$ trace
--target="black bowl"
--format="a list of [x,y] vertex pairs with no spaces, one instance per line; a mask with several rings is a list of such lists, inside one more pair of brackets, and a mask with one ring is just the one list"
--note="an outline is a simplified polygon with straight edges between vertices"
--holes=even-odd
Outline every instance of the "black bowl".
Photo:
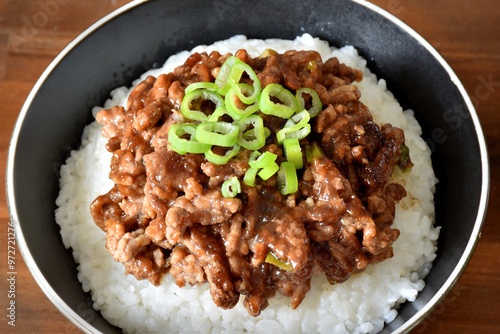
[[58,192],[58,171],[70,151],[78,147],[83,128],[92,120],[90,110],[93,105],[102,105],[111,90],[118,86],[131,84],[132,80],[173,54],[200,44],[207,44],[239,34],[254,38],[293,38],[306,32],[338,46],[353,45],[368,62],[369,68],[380,77],[384,78],[404,108],[412,108],[424,131],[423,135],[433,152],[432,160],[439,182],[435,198],[437,225],[442,226],[437,257],[433,268],[426,279],[426,286],[415,302],[402,304],[397,319],[385,327],[384,332],[406,332],[421,321],[452,287],[465,268],[478,241],[487,204],[489,185],[489,166],[483,134],[471,102],[455,74],[436,51],[422,38],[406,25],[388,13],[364,1],[335,0],[267,1],[220,0],[210,1],[153,1],[134,1],[93,25],[66,48],[46,70],[27,99],[14,129],[7,165],[7,189],[10,212],[16,227],[19,246],[25,261],[38,284],[60,311],[79,328],[87,332],[120,332],[92,309],[89,295],[83,292],[77,277],[76,266],[70,251],[64,248],[54,216],[55,202]]

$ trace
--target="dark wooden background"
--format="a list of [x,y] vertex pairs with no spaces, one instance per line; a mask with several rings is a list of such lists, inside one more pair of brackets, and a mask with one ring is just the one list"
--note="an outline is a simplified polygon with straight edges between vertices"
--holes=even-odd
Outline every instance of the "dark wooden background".
[[[491,162],[491,188],[489,209],[481,240],[467,269],[453,290],[425,321],[411,333],[500,333],[500,202],[498,198],[500,145],[499,136],[500,118],[498,114],[500,105],[500,0],[373,0],[372,2],[392,13],[414,29],[431,43],[453,68],[464,85],[475,105],[485,133]],[[126,4],[128,0],[0,0],[0,183],[5,184],[4,172],[10,136],[16,119],[26,97],[45,68],[68,43],[93,23],[120,6]],[[16,327],[7,326],[8,318],[7,239],[9,217],[4,191],[0,195],[0,287],[0,333],[75,333],[79,332],[51,303],[37,285],[23,262],[18,250],[16,257]]]

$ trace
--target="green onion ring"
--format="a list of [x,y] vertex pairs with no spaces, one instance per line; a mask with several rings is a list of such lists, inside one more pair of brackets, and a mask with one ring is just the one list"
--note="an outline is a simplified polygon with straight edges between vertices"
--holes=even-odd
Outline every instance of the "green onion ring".
[[[169,130],[168,139],[172,148],[177,152],[202,153],[207,152],[210,148],[210,144],[197,142],[195,139],[196,130],[196,126],[191,123],[177,123],[170,126]],[[182,138],[180,138],[186,134],[189,134],[190,138],[189,140]]]
[[300,169],[303,168],[303,159],[301,147],[299,143],[299,139],[297,138],[288,138],[283,141],[284,154],[287,160],[287,161],[292,162],[296,169]]
[[306,124],[305,126],[298,129],[290,128],[284,128],[277,133],[276,137],[278,141],[279,144],[282,144],[285,139],[290,138],[296,138],[300,140],[301,139],[305,138],[311,131],[311,126],[310,124]]
[[278,173],[277,178],[277,183],[281,193],[284,195],[295,193],[298,189],[298,180],[296,170],[292,162],[286,161],[281,163]]
[[310,115],[311,119],[312,118],[316,116],[321,112],[322,108],[322,103],[316,90],[312,89],[313,88],[302,87],[296,91],[296,98],[299,106],[298,110],[305,110],[305,101],[303,95],[303,94],[307,94],[311,97],[311,101],[312,107],[308,110],[307,110]]
[[311,127],[308,123],[310,117],[309,113],[305,110],[304,110],[296,114],[288,120],[285,124],[284,128],[279,131],[276,135],[277,140],[280,145],[287,138],[298,138],[299,140],[305,138],[311,131]]
[[225,104],[221,96],[215,92],[205,89],[198,89],[193,91],[192,91],[185,95],[182,102],[181,109],[182,114],[187,118],[193,120],[203,122],[207,121],[208,117],[205,113],[199,110],[191,109],[191,102],[196,100],[200,98],[206,100],[212,101],[215,105],[215,110]]
[[232,148],[233,149],[228,150],[223,156],[213,153],[212,148],[205,152],[205,156],[206,160],[214,164],[219,165],[224,165],[228,163],[230,159],[237,155],[240,149],[240,145],[236,144],[234,144]]
[[[247,64],[241,61],[239,62],[235,62],[232,66],[227,80],[230,86],[235,89],[235,92],[242,102],[246,104],[251,104],[256,101],[258,97],[261,92],[261,83],[253,69]],[[252,90],[242,89],[244,87],[239,84],[244,71],[252,81]]]
[[241,186],[240,182],[236,176],[234,176],[230,179],[225,181],[222,186],[221,189],[222,195],[227,198],[233,198],[238,194],[241,192]]
[[[261,111],[265,114],[272,115],[284,118],[290,118],[298,109],[298,104],[297,100],[293,94],[282,86],[278,84],[269,84],[263,89],[258,101],[259,107]],[[281,103],[275,104],[271,99],[272,97],[277,98]]]
[[238,135],[239,127],[233,124],[225,122],[206,122],[204,123],[200,123],[196,128],[196,133],[195,137],[198,142],[213,145],[226,147],[230,147],[236,144],[237,139]]
[[[235,86],[231,87],[226,94],[225,99],[225,105],[230,115],[235,119],[240,119],[244,117],[248,116],[258,111],[259,107],[257,102],[253,102],[252,104],[245,104],[241,99],[238,94],[238,89],[244,92],[254,91],[252,87],[246,84],[240,83]],[[240,109],[237,103],[238,100],[246,105],[245,109]]]
[[249,163],[250,165],[250,163],[255,161],[259,157],[260,157],[262,153],[258,151],[253,151],[249,157],[248,161]]
[[311,162],[312,160],[316,158],[320,158],[324,156],[324,154],[319,144],[315,142],[312,143],[312,144],[305,147],[306,154],[306,158],[307,162]]
[[284,128],[286,128],[296,126],[300,127],[305,124],[308,123],[311,117],[307,110],[302,110],[301,112],[297,113],[294,115],[289,119],[287,121],[284,126]]
[[[248,140],[251,140],[255,139],[254,133],[254,129],[251,129],[243,133],[243,137]],[[266,139],[270,136],[271,132],[270,132],[269,128],[265,127],[264,128],[264,135]]]
[[217,92],[218,91],[218,87],[217,84],[210,82],[196,82],[189,85],[185,88],[185,94],[187,94],[195,90],[201,89],[205,89],[211,91]]
[[221,95],[225,96],[230,87],[231,87],[228,81],[228,77],[229,77],[232,66],[236,63],[243,63],[240,59],[234,56],[229,56],[225,61],[220,68],[216,78],[215,81],[218,87],[218,93]]
[[[250,167],[257,168],[264,168],[270,165],[276,160],[277,156],[276,154],[267,151],[263,153],[252,157],[253,153],[249,159],[249,163]],[[257,152],[259,151],[254,151]]]
[[249,185],[247,186],[255,187],[256,183],[255,182],[256,176],[259,169],[250,167],[246,172],[243,179],[244,184]]
[[[265,145],[266,140],[264,127],[262,118],[254,114],[240,119],[238,122],[239,129],[237,143],[243,147],[250,150],[257,150],[261,148]],[[247,129],[250,124],[252,124],[254,128],[253,134],[255,138],[250,140],[245,138],[243,134],[247,132]]]
[[266,180],[273,176],[279,169],[279,167],[276,162],[273,161],[272,163],[261,169],[258,173],[259,177],[263,180]]

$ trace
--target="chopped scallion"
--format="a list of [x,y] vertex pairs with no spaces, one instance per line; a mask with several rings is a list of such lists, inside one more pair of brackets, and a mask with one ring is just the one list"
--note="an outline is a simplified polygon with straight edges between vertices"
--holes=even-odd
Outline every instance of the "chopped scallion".
[[225,104],[230,115],[235,119],[240,119],[244,117],[248,116],[258,111],[259,107],[257,102],[253,102],[252,104],[246,104],[242,101],[237,93],[238,89],[243,92],[249,92],[253,91],[253,87],[246,84],[240,83],[235,87],[231,87],[228,91],[225,97]]
[[195,137],[198,142],[205,143],[212,145],[227,147],[230,147],[236,144],[239,128],[239,127],[233,124],[225,122],[206,122],[204,123],[200,123],[196,128],[196,135]]
[[[236,94],[243,103],[247,104],[251,104],[255,102],[261,92],[261,83],[253,69],[247,64],[241,61],[239,62],[235,62],[231,68],[228,79],[227,81],[232,88],[234,88]],[[251,81],[252,79],[252,89],[242,89],[247,86],[240,85],[240,81],[243,75],[245,72]]]
[[205,152],[205,158],[210,162],[217,165],[224,165],[228,163],[230,159],[237,155],[240,149],[240,145],[236,144],[234,144],[232,148],[229,150],[222,156],[213,152],[212,148]]
[[319,145],[315,142],[314,142],[310,145],[306,146],[306,158],[307,162],[311,162],[312,160],[316,158],[320,158],[324,156],[324,154],[322,150]]
[[279,167],[276,162],[273,161],[268,165],[261,169],[258,173],[259,177],[263,180],[266,180],[273,176],[279,169]]
[[259,170],[256,168],[254,168],[250,167],[246,172],[243,179],[244,184],[249,185],[247,186],[255,187],[256,184],[255,181],[257,173]]
[[242,62],[240,59],[234,56],[229,56],[219,69],[215,82],[217,85],[219,94],[225,96],[230,87],[230,85],[228,81],[228,79],[232,66],[236,63]]
[[217,92],[218,88],[217,84],[210,82],[197,82],[190,84],[186,87],[185,92],[185,94],[187,94],[192,91],[200,89],[204,89],[212,91]]
[[295,193],[298,189],[298,180],[296,171],[295,167],[292,162],[286,161],[281,163],[280,168],[278,172],[277,179],[277,183],[281,193],[284,195]]
[[292,162],[296,169],[301,169],[303,166],[303,160],[302,151],[299,143],[299,139],[297,138],[288,138],[283,141],[284,154],[287,160],[288,161]]
[[276,135],[278,143],[282,144],[285,139],[290,138],[304,139],[311,131],[311,127],[308,122],[310,118],[309,114],[305,109],[292,117],[286,122],[284,128],[279,131]]
[[[258,102],[261,112],[265,114],[272,115],[284,118],[290,118],[298,109],[298,104],[297,100],[293,94],[288,90],[282,86],[278,84],[269,84],[263,89]],[[277,99],[280,103],[276,103],[272,101]]]
[[241,186],[240,182],[236,176],[235,176],[230,179],[225,181],[223,184],[221,188],[222,195],[227,198],[233,198],[238,194],[241,192]]
[[[254,168],[264,168],[270,165],[276,160],[277,156],[276,154],[267,151],[263,153],[252,157],[253,153],[251,156],[249,160],[249,165]],[[257,152],[259,151],[254,151]]]
[[[250,150],[257,150],[261,148],[265,145],[266,140],[264,127],[262,118],[257,115],[250,115],[239,120],[238,123],[239,129],[237,142],[243,147]],[[248,139],[243,135],[247,132],[250,125],[253,125],[253,139]]]
[[296,91],[296,98],[298,102],[299,108],[298,110],[302,110],[306,109],[306,102],[303,95],[305,94],[310,96],[311,100],[310,102],[311,106],[307,111],[309,112],[311,118],[315,117],[321,112],[322,108],[322,103],[316,90],[306,87],[302,87]]
[[[170,126],[169,130],[168,139],[172,148],[177,152],[194,153],[204,153],[210,149],[210,144],[205,143],[201,143],[195,140],[196,128],[195,124],[189,123],[177,123]],[[182,138],[186,135],[189,135],[189,139]]]
[[[214,111],[221,106],[224,105],[224,101],[220,95],[216,92],[205,89],[198,89],[190,92],[184,96],[181,107],[181,111],[184,116],[189,119],[192,120],[203,122],[207,121],[208,117],[203,109],[204,101],[210,101],[215,104]],[[197,106],[195,108],[195,100]],[[211,110],[210,114],[213,112]]]

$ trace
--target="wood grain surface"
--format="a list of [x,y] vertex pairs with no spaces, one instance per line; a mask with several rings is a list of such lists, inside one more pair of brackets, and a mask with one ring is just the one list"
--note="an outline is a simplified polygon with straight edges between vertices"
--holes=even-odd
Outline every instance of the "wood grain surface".
[[[491,187],[489,207],[481,239],[469,265],[455,287],[430,316],[411,332],[414,333],[500,333],[500,202],[498,194],[500,183],[500,136],[500,0],[373,0],[372,2],[392,13],[414,29],[432,44],[452,67],[464,85],[476,108],[487,140],[491,166]],[[129,1],[122,0],[0,0],[0,183],[5,184],[5,166],[11,132],[21,107],[36,81],[48,65],[67,44],[93,23],[105,15]],[[58,311],[40,289],[28,271],[18,250],[15,259],[16,278],[15,287],[16,318],[15,327],[9,326],[9,272],[7,255],[9,218],[5,195],[2,190],[0,199],[0,333],[79,333],[78,329]]]

